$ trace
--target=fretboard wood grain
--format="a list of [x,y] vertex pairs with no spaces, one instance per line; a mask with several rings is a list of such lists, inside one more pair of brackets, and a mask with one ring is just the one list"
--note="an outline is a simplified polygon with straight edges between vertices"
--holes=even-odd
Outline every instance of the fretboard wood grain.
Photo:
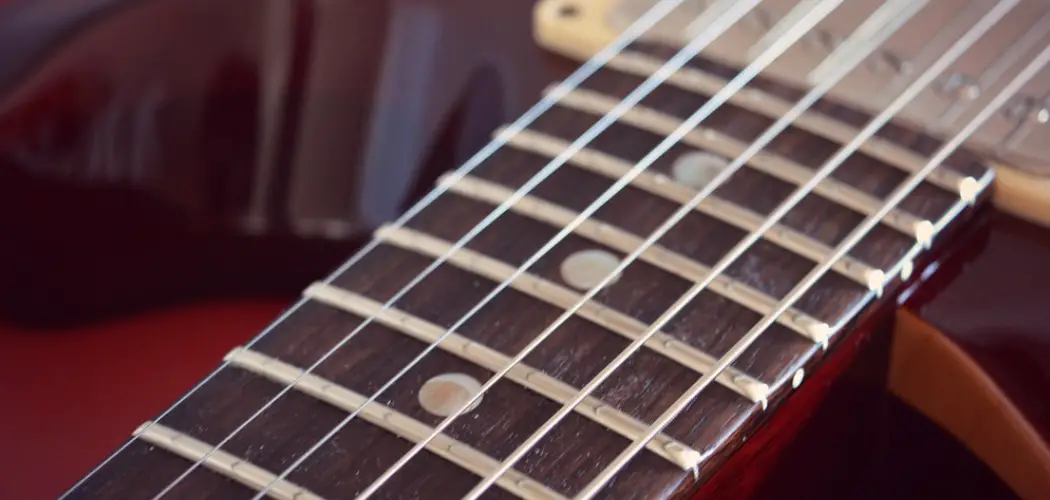
[[[345,340],[366,319],[361,315],[310,297],[248,348],[259,354],[299,368],[311,366],[339,345],[312,373],[359,395],[372,395],[427,347],[427,343],[378,321]],[[790,394],[794,374],[811,372],[827,354],[818,343],[779,323],[767,330],[732,368],[772,387],[767,409],[724,384],[713,384],[665,431],[668,438],[706,455],[697,475],[701,482]],[[413,445],[389,430],[357,417],[288,476],[287,481],[325,498],[347,498],[364,489]],[[348,414],[344,410],[292,389],[224,444],[223,451],[273,473],[284,471]],[[559,495],[570,496],[589,483],[629,442],[598,420],[572,413],[513,469]],[[219,444],[280,391],[283,386],[250,370],[229,365],[157,421],[204,443]],[[492,460],[502,460],[556,411],[561,403],[509,378],[498,382],[476,408],[455,421],[446,434]],[[642,349],[592,396],[630,419],[651,423],[700,376],[698,371],[655,349]],[[628,338],[581,314],[562,325],[524,361],[565,387],[581,387],[630,342]],[[514,356],[565,309],[509,286],[455,331],[460,339],[484,345],[505,359]],[[445,262],[393,304],[395,309],[443,330],[451,327],[498,285],[491,277]],[[713,290],[706,290],[665,328],[668,336],[698,352],[720,357],[762,317],[754,309]],[[97,498],[121,492],[150,498],[191,465],[171,452],[136,441],[105,465],[75,492],[74,498]],[[595,297],[594,302],[641,325],[649,325],[691,286],[690,279],[644,259],[629,266],[618,280]],[[434,261],[434,255],[384,241],[346,270],[332,277],[330,284],[375,304],[388,301]],[[727,277],[778,301],[816,264],[812,256],[767,238],[754,246],[730,268]],[[470,251],[516,268],[559,232],[561,225],[512,210],[498,218],[465,246]],[[496,367],[437,348],[378,398],[376,402],[425,426],[436,426],[442,419],[423,410],[416,397],[423,382],[442,373],[464,373],[484,383]],[[381,498],[459,498],[477,483],[479,476],[436,454],[424,451],[378,492]],[[741,224],[695,210],[660,241],[661,247],[701,266],[712,266],[747,234]],[[845,328],[831,342],[848,333],[852,319],[875,297],[872,289],[840,268],[825,275],[794,307],[811,318]],[[634,459],[604,492],[615,498],[651,498],[686,492],[696,485],[693,473],[648,450]],[[493,210],[493,202],[453,190],[442,195],[405,224],[406,229],[446,242],[456,242]],[[631,184],[598,211],[594,219],[644,239],[678,208],[680,201]],[[814,193],[782,220],[784,227],[817,243],[808,248],[832,248],[867,215]],[[529,194],[541,202],[579,213],[615,182],[609,175],[565,164]],[[795,185],[757,169],[743,169],[714,194],[762,218],[791,193]],[[511,143],[483,162],[471,175],[504,190],[517,190],[552,159],[548,156]],[[856,154],[835,174],[834,180],[878,200],[886,196],[907,174],[874,156]],[[914,235],[883,225],[873,230],[849,256],[867,269],[887,270],[899,264],[917,243]],[[598,136],[587,148],[630,166],[660,142],[659,134],[620,121]],[[829,139],[800,127],[791,127],[767,151],[812,171],[838,146]],[[572,233],[526,272],[562,287],[570,287],[558,272],[562,262],[576,251],[602,249],[621,258],[626,248]],[[939,221],[962,202],[959,193],[929,181],[897,209],[918,220]],[[557,105],[529,126],[529,131],[571,142],[598,120],[595,114]],[[254,490],[200,467],[173,489],[171,497],[250,497]],[[752,141],[773,119],[728,103],[704,125],[744,143]],[[665,85],[643,103],[679,120],[703,103],[706,96]],[[604,68],[581,87],[618,99],[637,86],[639,76]],[[934,140],[887,127],[883,137],[920,155],[929,154]],[[987,177],[988,169],[960,152],[940,178]],[[649,169],[673,180],[672,161],[696,145],[679,144]],[[820,112],[856,128],[859,114],[823,103]],[[765,81],[762,90],[784,97],[798,94]],[[492,488],[486,498],[511,498],[506,488]],[[894,279],[884,293],[892,295],[898,282]]]

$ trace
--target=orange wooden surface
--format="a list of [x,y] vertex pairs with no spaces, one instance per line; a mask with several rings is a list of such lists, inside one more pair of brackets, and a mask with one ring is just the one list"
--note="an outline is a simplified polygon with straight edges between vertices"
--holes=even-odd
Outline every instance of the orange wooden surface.
[[287,302],[254,302],[181,307],[68,331],[40,332],[19,330],[0,323],[0,444],[0,499],[26,500],[55,498],[119,446],[136,426],[160,412],[214,368],[229,349],[251,338],[281,312]]

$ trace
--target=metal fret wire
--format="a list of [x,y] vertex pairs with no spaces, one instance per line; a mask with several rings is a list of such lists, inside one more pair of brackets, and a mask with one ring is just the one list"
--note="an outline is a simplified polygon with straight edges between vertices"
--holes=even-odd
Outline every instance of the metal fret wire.
[[[581,65],[552,90],[526,111],[516,120],[506,127],[504,133],[496,137],[450,174],[451,178],[461,178],[471,172],[506,144],[507,138],[524,129],[557,103],[561,98],[603,67],[614,57],[620,53],[686,0],[661,0],[628,27],[612,42]],[[403,214],[391,223],[391,227],[401,227],[418,214],[447,190],[443,184],[435,187],[413,205]],[[168,415],[228,366],[230,361],[224,361],[146,426],[145,430]],[[250,348],[299,310],[309,299],[301,297],[248,342],[244,346]],[[382,242],[372,239],[325,278],[322,282],[328,284],[348,270]],[[94,475],[139,438],[134,435],[59,497],[63,500],[82,486]],[[393,301],[383,305],[382,310],[386,310]]]
[[[462,237],[446,254],[425,269],[382,306],[381,311],[388,308],[468,242],[504,213],[534,187],[563,164],[603,130],[610,125],[704,48],[703,44],[698,44],[693,54],[682,51],[651,76],[572,144],[569,150],[550,162],[532,179],[516,191],[513,197],[496,208],[470,232]],[[589,60],[586,71],[578,70],[529,112],[509,127],[494,141],[449,176],[453,181],[463,177],[505,143],[507,137],[520,131],[572,89],[600,68],[685,0],[663,0],[648,11],[615,41]],[[154,496],[154,500],[161,498],[205,461],[208,457],[236,435],[285,394],[290,391],[303,375],[310,373],[374,320],[374,316],[368,318],[248,418],[163,490]],[[715,25],[732,24],[762,0],[720,0],[722,15],[714,21]],[[394,227],[400,227],[446,190],[445,186],[439,186],[394,223]],[[381,243],[374,239],[323,282],[328,283]],[[161,419],[230,363],[225,362],[155,420]],[[294,306],[247,345],[251,346],[307,301],[300,299]],[[380,391],[390,386],[420,359],[434,349],[432,344]],[[133,442],[133,438],[107,459],[106,463]],[[260,498],[272,487],[272,483],[254,498]],[[362,407],[376,400],[378,391]],[[344,425],[358,413],[360,409],[340,424]],[[94,469],[91,475],[103,466],[105,462]],[[323,439],[329,439],[338,428]],[[278,480],[292,471],[291,467]],[[567,83],[575,75],[575,82]],[[735,15],[735,20],[724,22]],[[86,481],[86,476],[76,486]]]
[[[965,127],[943,146],[938,151],[923,167],[898,188],[878,212],[866,218],[837,248],[834,254],[820,266],[816,268],[786,296],[775,311],[768,315],[735,345],[709,374],[718,374],[728,366],[771,324],[776,316],[782,313],[804,294],[831,266],[834,260],[844,255],[858,243],[862,237],[907,196],[945,159],[1050,61],[1050,46],[1047,46],[987,105]],[[590,499],[602,489],[642,448],[649,441],[683,411],[698,394],[713,380],[706,375],[679,398],[649,429],[644,436],[638,438],[627,448],[575,498],[583,500]]]
[[[602,383],[632,354],[645,342],[675,316],[718,275],[730,265],[820,182],[829,175],[862,144],[920,92],[1007,12],[1016,1],[1004,2],[990,12],[923,74],[918,78],[881,114],[873,119],[865,129],[826,163],[806,185],[800,187],[771,214],[762,225],[740,242],[712,269],[709,277],[695,285],[648,328],[647,332],[624,350],[577,394],[585,397]],[[498,469],[494,471],[465,497],[471,499],[477,498],[504,472],[533,447],[558,423],[582,401],[582,396],[565,405],[508,457]],[[623,270],[634,258],[665,234],[709,194],[712,188],[698,194],[667,221],[630,257],[609,273],[609,277],[594,288],[599,290]],[[826,93],[836,82],[826,83],[813,90],[777,123],[791,122],[819,97],[818,89]],[[726,169],[734,171],[778,133],[775,125]],[[725,358],[700,380],[705,386],[740,355],[736,354],[729,359]],[[849,69],[841,68],[833,77],[835,81],[845,76]],[[771,322],[785,310],[786,306],[766,317]],[[828,267],[842,255],[829,259]],[[754,336],[755,339],[765,329],[763,325]],[[691,396],[683,403],[682,408],[690,402]],[[751,342],[740,349],[741,354]]]

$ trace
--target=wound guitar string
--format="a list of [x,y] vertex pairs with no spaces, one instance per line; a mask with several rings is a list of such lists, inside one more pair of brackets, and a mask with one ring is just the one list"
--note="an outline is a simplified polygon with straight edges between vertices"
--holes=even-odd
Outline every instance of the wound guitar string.
[[[798,189],[773,212],[761,227],[754,231],[725,256],[706,279],[698,283],[647,329],[646,333],[623,351],[581,390],[574,401],[566,404],[507,458],[499,469],[494,470],[465,497],[469,499],[477,498],[503,473],[534,446],[586,397],[592,392],[665,324],[677,314],[716,277],[804,197],[818,183],[832,173],[854,151],[911,100],[1014,6],[1004,2],[991,11],[923,74],[910,85],[908,89],[875,119],[849,144],[845,146],[821,168],[812,180]],[[689,203],[684,206],[646,241],[641,248],[625,259],[583,298],[577,307],[606,285],[647,248],[653,244],[683,218],[723,180],[748,159],[743,156],[723,172],[723,179],[717,179]],[[738,352],[731,351],[697,383],[701,390],[744,351],[747,345],[736,345]],[[378,484],[391,476],[395,468],[408,462],[403,458],[358,498],[365,498],[378,489]],[[603,474],[606,480],[591,484],[595,491],[584,490],[582,497],[593,495],[612,476]],[[700,391],[694,390],[678,399],[684,409]],[[632,446],[620,457],[623,463],[635,454],[629,452]],[[774,314],[766,318],[771,322],[788,307],[784,306]],[[555,322],[555,326],[569,317],[571,309]],[[774,125],[766,135],[774,136],[779,132]],[[803,109],[810,104],[804,99],[797,108]],[[755,329],[754,339],[764,330],[763,326]],[[540,339],[553,331],[552,327],[540,335]],[[750,148],[752,153],[765,144]],[[665,415],[668,424],[675,414],[670,416]],[[648,443],[650,438],[634,442]],[[799,295],[810,287],[806,286]]]
[[[630,25],[614,40],[581,65],[498,135],[459,167],[448,174],[452,178],[459,179],[465,177],[506,144],[508,138],[523,130],[589,77],[604,67],[611,60],[686,0],[661,0]],[[230,365],[230,360],[225,360],[143,428],[146,433],[152,425],[167,416]],[[390,224],[393,228],[401,227],[421,212],[447,191],[447,185],[441,184],[436,186]],[[244,345],[251,348],[304,306],[310,300],[306,297],[301,297]],[[321,282],[327,284],[350,269],[382,242],[374,237]],[[116,457],[140,438],[136,434],[113,452],[63,494],[59,499],[64,499],[83,485]],[[507,211],[515,202],[510,199],[494,209],[480,224],[487,224]],[[441,258],[420,273],[403,291],[409,290],[443,262]],[[320,360],[304,371],[304,375],[321,364],[328,356],[350,340],[351,333]],[[234,434],[240,431],[242,425],[223,441],[215,445],[194,467],[202,463]],[[383,304],[377,314],[389,309],[403,294],[398,294]],[[473,235],[468,233],[449,252],[456,251],[464,246]],[[658,73],[665,79],[663,72],[655,72],[654,77],[642,83],[639,88],[650,86]],[[273,399],[280,397],[296,383],[293,382]],[[365,318],[362,327],[373,321],[374,317]],[[526,191],[524,185],[516,195],[520,198]],[[267,404],[249,419],[254,419],[266,408]],[[176,478],[175,482],[180,481],[192,471],[187,471],[184,475]],[[574,146],[580,150],[586,143]]]

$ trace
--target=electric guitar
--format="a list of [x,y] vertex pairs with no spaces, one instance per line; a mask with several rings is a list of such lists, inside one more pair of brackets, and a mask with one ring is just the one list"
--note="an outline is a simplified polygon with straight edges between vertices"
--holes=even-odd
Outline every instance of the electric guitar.
[[[981,344],[965,346],[900,303],[921,293],[943,263],[963,260],[956,245],[972,242],[993,204],[1039,225],[1049,221],[1047,181],[1037,168],[1050,114],[1042,102],[1050,50],[1046,5],[1037,1],[684,1],[544,0],[534,10],[538,44],[579,63],[534,108],[494,131],[492,140],[400,217],[376,230],[370,242],[335,272],[305,288],[302,299],[251,342],[228,353],[220,367],[69,490],[65,498],[543,498],[786,497],[843,496],[845,486],[808,467],[814,489],[768,490],[792,444],[805,447],[819,413],[854,368],[881,359],[889,391],[942,426],[998,475],[1013,495],[1034,499],[1050,496],[1044,399],[1009,381],[980,361]],[[1046,367],[1045,329],[1024,358]],[[939,295],[928,291],[925,304],[937,304]],[[855,406],[857,422],[871,417]]]

